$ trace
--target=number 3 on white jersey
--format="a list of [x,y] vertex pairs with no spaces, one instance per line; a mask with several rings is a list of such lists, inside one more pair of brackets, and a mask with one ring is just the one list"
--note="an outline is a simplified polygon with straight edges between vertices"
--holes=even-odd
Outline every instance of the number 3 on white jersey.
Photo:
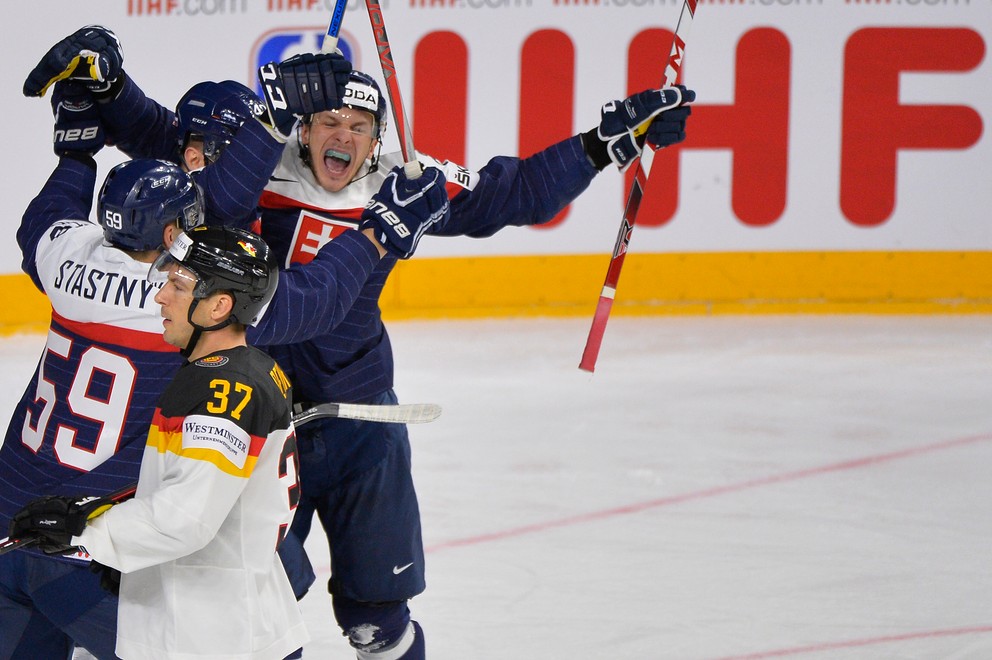
[[[70,414],[101,423],[100,431],[91,449],[76,445],[77,429],[65,424],[59,424],[55,434],[54,452],[60,463],[84,472],[90,471],[112,456],[118,447],[128,407],[133,391],[137,374],[131,362],[126,357],[92,346],[81,355],[70,385],[66,403]],[[35,401],[43,401],[45,405],[38,416],[36,426],[32,426],[30,415],[25,420],[22,432],[22,442],[36,453],[40,450],[57,399],[55,384],[45,377],[45,367],[52,355],[65,359],[69,358],[72,346],[71,339],[50,330],[43,359],[39,366]],[[88,393],[94,374],[98,371],[110,377],[112,384],[105,400],[91,397]]]

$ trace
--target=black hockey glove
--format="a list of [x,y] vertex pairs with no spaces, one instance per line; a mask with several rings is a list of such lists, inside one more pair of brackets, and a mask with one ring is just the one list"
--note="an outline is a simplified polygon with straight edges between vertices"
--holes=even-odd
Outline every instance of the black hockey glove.
[[23,86],[23,95],[43,97],[48,88],[56,82],[67,78],[84,82],[90,90],[99,93],[108,93],[122,74],[123,54],[121,43],[112,31],[99,25],[89,25],[78,30],[53,46],[28,75]]
[[285,94],[287,103],[291,112],[302,115],[341,108],[352,69],[352,64],[339,53],[318,54],[304,53],[289,58],[278,64],[277,68]]
[[32,501],[14,515],[9,528],[9,537],[18,539],[37,538],[41,549],[47,554],[62,554],[76,552],[76,547],[71,545],[71,538],[81,533],[89,520],[103,513],[113,505],[113,501],[100,497],[90,497],[78,498],[62,496],[47,496]]
[[427,167],[421,176],[415,179],[408,178],[402,166],[396,166],[387,176],[379,190],[368,203],[361,217],[360,230],[372,228],[377,241],[391,254],[401,259],[407,259],[412,256],[423,233],[433,225],[446,222],[451,212],[443,173],[435,167]]
[[101,588],[115,596],[119,596],[121,577],[121,571],[104,565],[92,560],[90,564],[90,571],[100,576],[100,584]]
[[70,80],[56,82],[52,96],[52,104],[55,121],[53,139],[53,147],[56,154],[62,156],[94,155],[105,145],[105,136],[93,95],[82,83]]
[[622,101],[610,101],[602,107],[600,124],[595,131],[595,140],[592,131],[582,136],[583,145],[593,164],[601,170],[612,161],[623,172],[640,156],[646,140],[656,149],[672,145],[685,139],[685,122],[692,109],[687,104],[695,100],[695,92],[680,85],[661,89],[649,90],[633,95]]

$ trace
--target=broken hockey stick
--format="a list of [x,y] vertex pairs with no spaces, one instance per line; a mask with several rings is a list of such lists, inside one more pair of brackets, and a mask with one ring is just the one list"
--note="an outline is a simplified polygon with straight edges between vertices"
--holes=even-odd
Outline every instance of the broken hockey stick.
[[412,128],[404,110],[401,93],[396,77],[396,70],[379,0],[366,0],[366,5],[385,83],[398,133],[402,155],[405,163],[403,167],[408,178],[415,179],[422,175],[423,169],[418,160],[413,141]]
[[[646,145],[635,168],[633,184],[628,194],[621,223],[602,290],[600,295],[579,368],[590,372],[594,371],[603,337],[612,306],[621,270],[627,251],[641,201],[654,158],[654,151]],[[697,0],[684,0],[665,71],[663,86],[670,86],[676,84],[683,60],[687,36],[694,16]]]
[[[40,543],[41,538],[36,536],[25,538],[7,538],[0,540],[0,555],[1,555],[19,548],[31,547]],[[137,486],[136,482],[102,497],[109,500],[114,504],[122,502],[134,496]]]
[[333,403],[314,404],[311,408],[296,410],[293,417],[294,425],[300,426],[316,419],[332,417],[376,422],[410,424],[432,422],[441,415],[441,406],[437,404],[366,405],[362,404]]

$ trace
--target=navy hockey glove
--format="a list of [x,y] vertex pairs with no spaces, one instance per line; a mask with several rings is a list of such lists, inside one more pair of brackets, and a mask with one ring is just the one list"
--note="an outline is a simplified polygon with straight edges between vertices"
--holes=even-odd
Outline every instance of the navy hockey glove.
[[287,59],[277,65],[277,69],[289,108],[293,113],[303,115],[341,108],[352,69],[352,64],[339,53],[318,54],[304,53]]
[[85,82],[90,90],[99,93],[107,93],[122,74],[123,54],[121,43],[112,31],[99,25],[89,25],[78,30],[53,46],[28,75],[23,86],[23,95],[42,97],[54,82],[68,78]]
[[278,65],[274,63],[268,63],[259,68],[257,74],[258,81],[262,90],[262,97],[264,101],[255,116],[269,131],[275,139],[286,144],[301,117],[290,109],[285,89],[278,69]]
[[593,163],[601,170],[606,164],[602,151],[605,145],[605,154],[623,173],[640,154],[647,139],[656,149],[683,141],[685,137],[684,127],[685,121],[691,110],[686,104],[695,100],[695,92],[679,85],[672,87],[645,91],[631,96],[622,101],[611,101],[603,105],[601,113],[601,122],[595,133],[601,144],[596,144],[589,135],[583,136],[583,144]]
[[377,241],[391,254],[401,259],[407,259],[412,256],[422,234],[434,224],[446,222],[450,215],[450,205],[443,173],[437,168],[429,167],[416,179],[408,178],[402,166],[396,166],[387,176],[379,190],[368,203],[361,217],[360,230],[372,228]]
[[47,496],[32,501],[14,515],[9,528],[9,537],[18,539],[37,538],[41,549],[48,554],[59,554],[75,552],[76,548],[71,545],[71,538],[81,533],[89,520],[103,513],[113,505],[113,501],[100,497],[90,497],[78,498],[62,496]]
[[53,149],[58,156],[87,154],[91,156],[97,153],[105,144],[105,136],[93,95],[84,84],[69,79],[56,83],[52,96],[52,103],[55,122],[53,138]]

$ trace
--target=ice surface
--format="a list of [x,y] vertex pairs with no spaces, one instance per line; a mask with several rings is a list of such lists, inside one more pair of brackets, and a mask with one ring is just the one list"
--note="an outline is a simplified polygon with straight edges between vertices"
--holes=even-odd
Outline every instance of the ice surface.
[[[445,408],[438,422],[410,427],[428,562],[428,590],[410,605],[425,629],[430,660],[651,658],[679,660],[747,658],[872,659],[992,658],[992,319],[987,316],[860,317],[621,317],[611,320],[595,375],[576,369],[589,323],[587,319],[392,323],[401,402],[438,402]],[[320,577],[302,604],[312,635],[305,658],[354,658],[333,624],[325,584],[329,567],[323,538],[313,534],[307,544]],[[0,339],[6,382],[0,405],[6,416],[34,367],[43,336]]]

